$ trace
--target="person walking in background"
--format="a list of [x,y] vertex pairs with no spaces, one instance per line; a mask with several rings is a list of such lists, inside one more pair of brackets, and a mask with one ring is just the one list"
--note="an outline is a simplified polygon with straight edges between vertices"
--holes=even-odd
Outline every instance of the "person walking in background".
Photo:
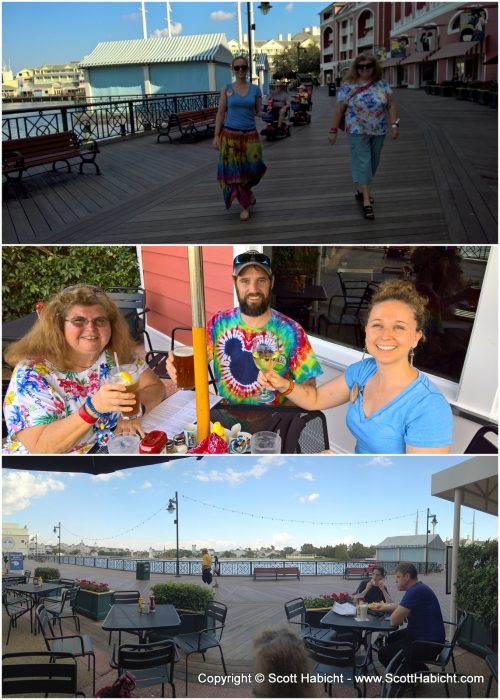
[[337,95],[333,122],[329,134],[329,140],[332,145],[336,143],[339,128],[345,117],[345,130],[348,135],[351,156],[352,178],[356,186],[355,199],[363,205],[364,218],[371,220],[375,218],[373,207],[372,182],[378,168],[387,129],[387,112],[389,116],[391,139],[397,139],[399,132],[399,121],[392,91],[387,81],[382,79],[382,68],[376,57],[370,53],[361,53],[353,62]]
[[217,177],[222,190],[226,209],[230,208],[236,198],[242,209],[240,216],[242,222],[250,218],[250,206],[257,202],[252,190],[260,181],[267,169],[262,158],[262,149],[254,118],[261,115],[262,105],[262,94],[260,88],[247,81],[248,61],[245,56],[236,56],[231,63],[236,79],[234,83],[222,87],[216,120],[213,144],[219,151],[219,157]]
[[219,562],[218,557],[217,555],[214,555],[213,566],[213,572],[214,582],[213,587],[218,587],[218,579],[220,575],[220,566]]
[[202,581],[210,585],[212,582],[212,575],[211,571],[212,563],[212,559],[206,548],[201,549],[202,557]]

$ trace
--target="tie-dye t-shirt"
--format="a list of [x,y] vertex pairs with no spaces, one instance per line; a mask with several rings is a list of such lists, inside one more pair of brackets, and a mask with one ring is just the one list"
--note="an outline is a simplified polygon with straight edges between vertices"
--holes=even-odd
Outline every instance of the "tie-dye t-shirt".
[[[271,318],[266,325],[258,329],[248,326],[242,318],[238,307],[215,315],[208,324],[207,331],[208,354],[213,358],[215,376],[221,396],[234,403],[245,403],[258,404],[262,386],[257,382],[258,370],[252,358],[252,345],[255,338],[260,337],[279,352],[274,369],[281,375],[300,383],[321,375],[322,371],[305,332],[298,323],[273,309]],[[286,397],[275,391],[275,397],[271,404],[285,403]]]
[[[115,367],[115,362],[107,351],[103,351],[90,368],[80,372],[65,370],[59,370],[49,363],[31,360],[26,360],[15,367],[4,401],[4,413],[8,435],[3,447],[3,454],[30,454],[17,438],[17,434],[26,428],[48,424],[75,413],[85,401],[87,397],[95,394],[100,387],[109,382],[110,370]],[[87,453],[96,443],[96,424],[89,425],[89,429],[68,452],[73,453]],[[142,359],[136,358],[135,363],[140,373],[148,368]],[[118,419],[118,414],[110,414],[109,428],[115,427]]]
[[358,94],[353,94],[362,87],[363,83],[343,83],[340,88],[336,100],[338,104],[347,103],[345,118],[347,133],[362,135],[385,135],[387,130],[387,109],[388,97],[393,93],[388,81],[380,80]]

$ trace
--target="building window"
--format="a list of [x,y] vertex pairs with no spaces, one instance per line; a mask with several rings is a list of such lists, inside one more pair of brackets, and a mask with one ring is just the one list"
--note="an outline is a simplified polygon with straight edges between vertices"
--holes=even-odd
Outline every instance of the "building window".
[[409,2],[406,2],[405,5],[405,17],[408,17],[412,16],[413,12],[413,3]]
[[332,247],[301,247],[270,247],[263,250],[272,257],[272,266],[275,273],[274,308],[299,322],[307,332],[344,349],[362,350],[364,343],[364,324],[370,299],[384,281],[404,279],[412,281],[419,292],[427,298],[428,319],[425,343],[420,344],[415,355],[415,364],[419,369],[454,383],[460,382],[468,348],[473,331],[486,268],[491,249],[487,246],[435,247],[362,247],[354,246]]

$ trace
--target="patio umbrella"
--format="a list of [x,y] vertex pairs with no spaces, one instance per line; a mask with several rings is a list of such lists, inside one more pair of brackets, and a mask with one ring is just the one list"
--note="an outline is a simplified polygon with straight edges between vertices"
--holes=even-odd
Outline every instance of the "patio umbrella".
[[57,456],[3,456],[2,463],[3,468],[37,471],[67,472],[88,473],[94,475],[109,473],[120,470],[137,467],[147,466],[184,458],[184,456],[169,457],[165,455],[141,456],[80,455],[72,456],[65,455]]
[[210,413],[207,368],[208,363],[206,341],[205,304],[203,266],[202,250],[201,246],[188,246],[188,259],[192,316],[192,332],[194,356],[195,382],[196,405],[198,434],[198,443],[209,435],[210,427]]

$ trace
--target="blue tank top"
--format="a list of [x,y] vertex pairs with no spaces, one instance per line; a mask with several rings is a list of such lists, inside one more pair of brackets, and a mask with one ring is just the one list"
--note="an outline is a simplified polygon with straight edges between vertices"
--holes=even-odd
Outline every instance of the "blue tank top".
[[227,111],[224,126],[234,129],[246,131],[254,130],[256,128],[255,123],[255,102],[258,97],[263,97],[259,87],[253,84],[248,86],[248,91],[243,97],[238,94],[230,84],[226,86]]

